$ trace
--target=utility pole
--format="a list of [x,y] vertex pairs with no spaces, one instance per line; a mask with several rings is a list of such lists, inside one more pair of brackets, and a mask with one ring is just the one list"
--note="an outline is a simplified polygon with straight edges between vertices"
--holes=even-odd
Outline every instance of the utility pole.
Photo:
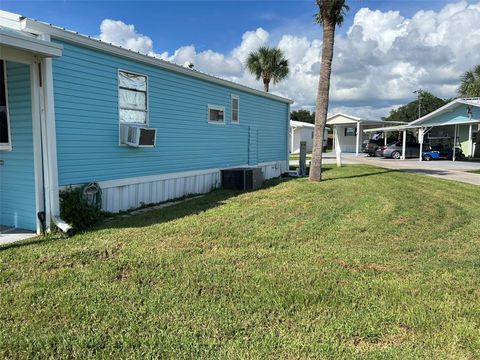
[[419,89],[412,92],[417,95],[418,105],[418,118],[422,117],[421,116],[421,106],[422,94],[423,90],[421,89]]

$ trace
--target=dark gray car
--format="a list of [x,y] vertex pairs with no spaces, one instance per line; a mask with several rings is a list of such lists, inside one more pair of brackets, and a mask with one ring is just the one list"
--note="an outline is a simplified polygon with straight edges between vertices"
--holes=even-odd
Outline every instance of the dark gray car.
[[[400,159],[402,156],[402,141],[397,142],[393,143],[386,146],[383,151],[383,156],[387,158]],[[406,151],[405,158],[414,157],[419,157],[420,153],[420,144],[413,142],[406,142]]]

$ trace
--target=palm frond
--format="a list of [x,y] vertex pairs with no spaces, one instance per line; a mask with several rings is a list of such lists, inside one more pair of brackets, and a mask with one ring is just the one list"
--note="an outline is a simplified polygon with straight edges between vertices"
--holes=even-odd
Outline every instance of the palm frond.
[[271,80],[275,84],[281,81],[288,75],[289,71],[288,67],[289,65],[288,61],[284,56],[283,52],[278,48],[273,48],[262,46],[257,51],[250,53],[245,64],[247,69],[255,76],[258,81],[261,77],[268,84]]
[[317,4],[319,7],[319,12],[315,16],[316,21],[320,24],[328,20],[330,22],[335,25],[341,26],[343,24],[346,13],[350,8],[349,7],[344,0],[317,0]]

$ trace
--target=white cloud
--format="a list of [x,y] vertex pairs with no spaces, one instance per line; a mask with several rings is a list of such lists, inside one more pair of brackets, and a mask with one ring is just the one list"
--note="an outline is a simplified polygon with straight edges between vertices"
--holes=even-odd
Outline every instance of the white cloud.
[[[355,13],[353,23],[344,35],[336,35],[331,84],[331,100],[330,113],[341,111],[367,117],[385,116],[391,108],[412,100],[412,90],[422,88],[431,91],[437,96],[450,97],[454,96],[461,74],[478,63],[480,51],[480,3],[470,4],[464,1],[447,5],[438,12],[420,10],[410,18],[405,18],[397,11],[381,11],[364,8]],[[151,38],[136,32],[135,28],[120,21],[105,19],[101,25],[100,39],[183,65],[190,62],[195,65],[195,69],[261,89],[263,85],[245,71],[244,62],[249,53],[264,45],[278,46],[283,50],[290,62],[290,74],[286,80],[272,87],[272,92],[294,99],[297,107],[314,108],[320,68],[321,40],[298,35],[290,28],[273,43],[269,32],[261,28],[244,33],[238,45],[229,52],[224,54],[210,50],[197,52],[194,45],[180,46],[173,54],[155,52]],[[279,33],[282,29],[274,29],[275,34]]]

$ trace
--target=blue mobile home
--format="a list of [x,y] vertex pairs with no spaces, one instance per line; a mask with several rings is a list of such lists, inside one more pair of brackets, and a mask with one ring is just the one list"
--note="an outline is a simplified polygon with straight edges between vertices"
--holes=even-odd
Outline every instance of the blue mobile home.
[[[45,211],[48,223],[59,221],[59,190],[70,185],[98,182],[103,191],[102,206],[105,211],[116,212],[191,194],[206,192],[220,185],[220,169],[249,165],[261,167],[265,178],[275,177],[288,170],[288,128],[290,100],[131,51],[62,29],[13,14],[0,11],[0,57],[2,68],[2,110],[0,154],[0,225],[39,231],[37,213]],[[136,147],[135,129],[142,127],[150,137],[155,132],[148,147]]]

